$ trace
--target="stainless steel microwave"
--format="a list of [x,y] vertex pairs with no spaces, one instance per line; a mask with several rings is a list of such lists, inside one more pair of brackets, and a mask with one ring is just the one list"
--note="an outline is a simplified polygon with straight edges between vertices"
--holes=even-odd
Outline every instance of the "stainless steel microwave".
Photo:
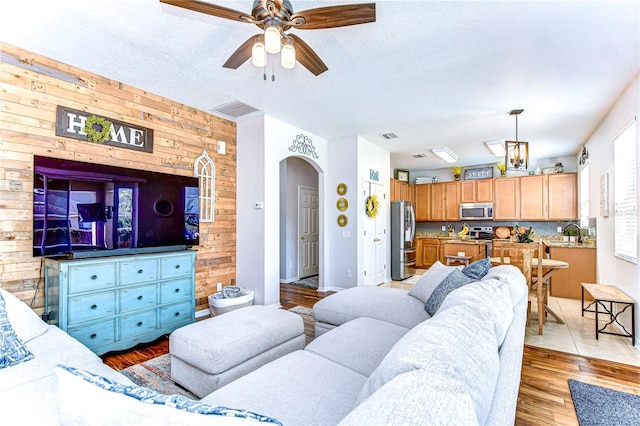
[[459,208],[460,215],[460,220],[493,220],[493,203],[460,203]]

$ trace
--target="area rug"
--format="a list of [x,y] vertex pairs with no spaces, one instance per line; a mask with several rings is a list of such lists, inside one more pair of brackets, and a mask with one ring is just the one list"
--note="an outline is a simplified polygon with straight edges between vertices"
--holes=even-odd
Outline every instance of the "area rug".
[[313,276],[307,277],[290,283],[288,284],[302,286],[309,288],[317,289],[319,286],[319,278],[318,274]]
[[569,378],[568,382],[577,416],[580,426],[603,425],[614,425],[618,426],[627,425],[640,425],[640,396],[581,382]]
[[[200,399],[187,390],[178,385],[171,380],[170,369],[170,355],[166,354],[119,371],[126,376],[139,386],[144,386],[165,394],[176,394],[185,396],[192,399]],[[315,320],[312,309],[301,306],[297,306],[288,310],[301,316],[303,320],[306,345],[315,338]]]

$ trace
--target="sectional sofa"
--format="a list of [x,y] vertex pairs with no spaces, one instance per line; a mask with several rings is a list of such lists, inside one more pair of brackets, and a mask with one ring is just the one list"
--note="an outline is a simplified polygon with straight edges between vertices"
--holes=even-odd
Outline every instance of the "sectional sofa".
[[[507,265],[493,268],[482,278],[440,295],[432,315],[425,311],[425,303],[420,297],[433,300],[450,276],[461,273],[439,264],[423,277],[413,292],[375,287],[365,292],[382,291],[358,301],[360,290],[340,292],[325,299],[314,308],[322,333],[304,349],[287,354],[228,384],[197,402],[178,396],[166,396],[134,385],[124,376],[103,365],[100,359],[62,331],[43,322],[27,307],[8,293],[2,291],[10,322],[14,324],[15,334],[33,355],[32,359],[0,369],[0,405],[3,418],[26,424],[232,424],[252,422],[280,423],[285,425],[438,424],[513,424],[520,377],[527,303],[525,279],[517,268]],[[381,305],[371,306],[371,298],[379,298]]]

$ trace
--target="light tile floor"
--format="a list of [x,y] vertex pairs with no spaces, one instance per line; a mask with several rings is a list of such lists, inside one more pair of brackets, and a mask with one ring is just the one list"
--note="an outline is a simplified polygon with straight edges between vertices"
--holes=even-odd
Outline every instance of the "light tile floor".
[[[544,326],[543,335],[538,334],[536,306],[532,306],[533,312],[530,325],[526,330],[525,339],[525,344],[538,347],[632,365],[640,367],[640,349],[632,347],[631,338],[604,334],[600,334],[597,341],[595,337],[595,313],[585,313],[585,317],[581,317],[581,300],[549,297],[549,307],[564,320],[566,324],[559,324],[553,317],[549,316]],[[425,270],[418,270],[414,276],[402,281],[393,281],[382,284],[381,286],[410,290]],[[605,316],[601,316],[601,320],[605,320]]]

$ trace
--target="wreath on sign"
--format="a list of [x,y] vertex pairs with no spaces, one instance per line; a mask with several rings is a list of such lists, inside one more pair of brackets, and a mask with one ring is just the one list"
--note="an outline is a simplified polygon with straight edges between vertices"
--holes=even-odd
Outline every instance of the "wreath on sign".
[[87,140],[94,142],[100,143],[108,141],[111,137],[111,127],[112,123],[104,118],[91,115],[86,120],[84,130],[87,136]]
[[378,216],[379,212],[379,203],[378,199],[376,195],[372,195],[367,198],[366,203],[366,212],[368,216],[372,218],[376,218]]

